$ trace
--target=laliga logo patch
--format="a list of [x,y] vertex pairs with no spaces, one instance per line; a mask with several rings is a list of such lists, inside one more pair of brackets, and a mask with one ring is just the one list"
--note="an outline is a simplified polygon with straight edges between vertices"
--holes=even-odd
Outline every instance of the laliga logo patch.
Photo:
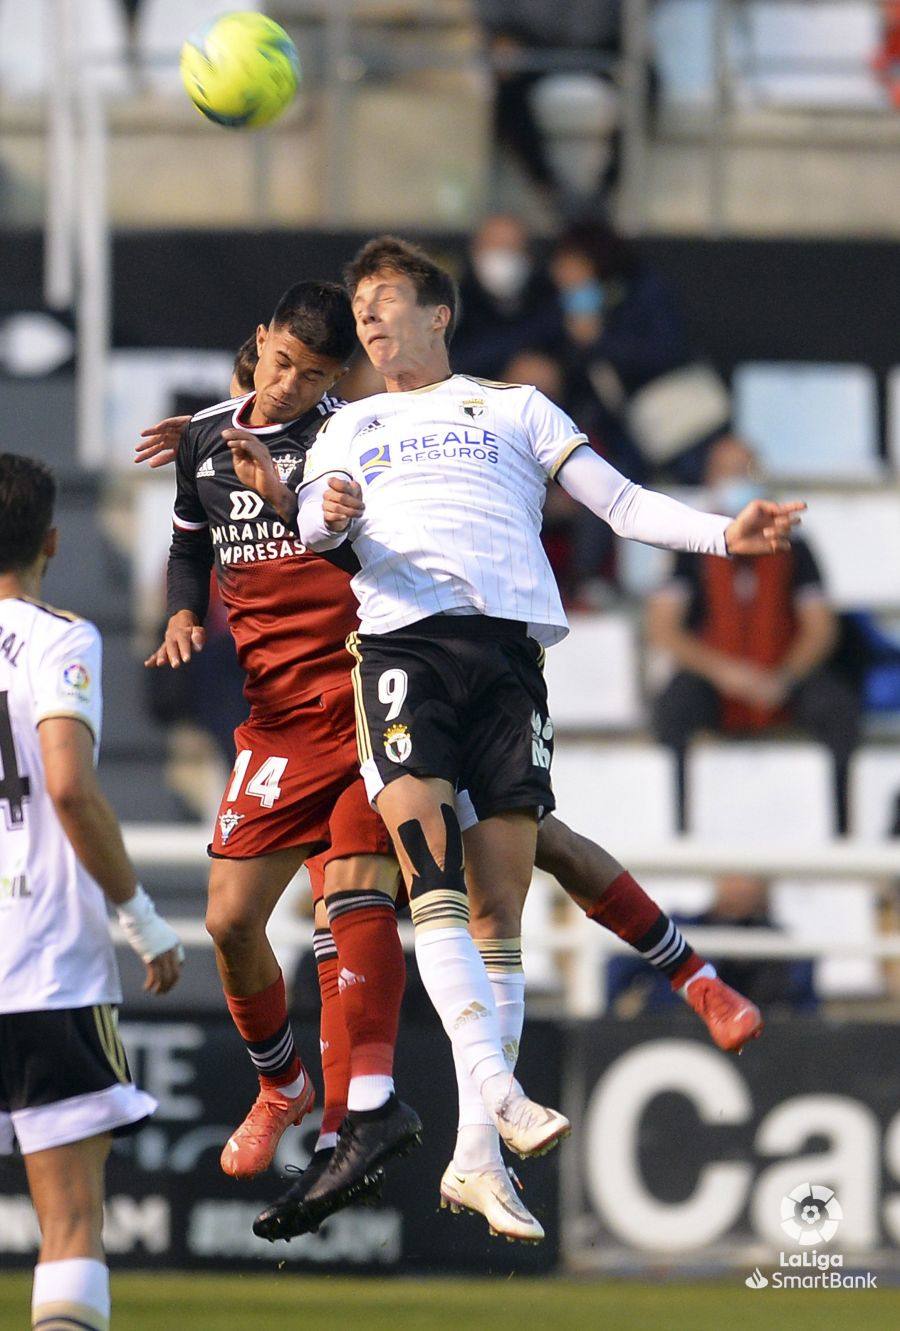
[[238,825],[243,819],[245,815],[237,814],[233,810],[229,809],[220,815],[218,819],[222,844],[226,844],[231,835]]
[[364,480],[368,485],[379,475],[391,468],[390,446],[386,443],[367,450],[360,456],[359,465]]
[[90,688],[90,676],[85,666],[80,663],[70,663],[63,669],[63,681],[68,690],[81,696],[85,696]]
[[280,480],[285,485],[297,466],[297,459],[288,455],[280,457],[273,457],[273,462]]
[[410,757],[412,746],[411,739],[407,725],[400,723],[395,723],[388,727],[383,736],[386,755],[391,761],[398,764],[405,762]]
[[470,419],[474,420],[478,419],[484,415],[486,408],[486,404],[484,398],[473,398],[462,401],[462,410]]
[[843,1217],[842,1209],[831,1189],[821,1185],[801,1184],[784,1197],[781,1204],[781,1224],[784,1231],[802,1246],[810,1246],[829,1241],[834,1236]]

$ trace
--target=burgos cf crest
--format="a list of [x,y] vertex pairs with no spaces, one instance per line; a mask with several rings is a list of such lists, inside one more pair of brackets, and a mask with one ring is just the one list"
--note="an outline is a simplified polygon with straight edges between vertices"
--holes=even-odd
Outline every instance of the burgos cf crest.
[[401,764],[409,758],[412,748],[411,739],[407,725],[400,723],[394,723],[387,728],[383,738],[386,755],[394,763]]
[[462,401],[462,410],[470,419],[475,420],[483,416],[486,408],[486,404],[484,398],[472,398]]
[[367,485],[372,483],[379,475],[391,468],[390,444],[382,444],[365,451],[360,457],[359,466],[364,480]]

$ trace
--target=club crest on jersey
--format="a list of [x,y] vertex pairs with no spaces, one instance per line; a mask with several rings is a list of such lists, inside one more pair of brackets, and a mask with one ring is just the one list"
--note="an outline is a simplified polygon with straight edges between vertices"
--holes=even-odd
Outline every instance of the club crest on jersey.
[[215,474],[213,462],[212,458],[207,458],[200,466],[196,473],[196,479],[214,478]]
[[478,419],[484,415],[486,408],[486,404],[484,398],[471,398],[462,401],[462,410],[470,419],[474,420]]
[[382,444],[366,451],[360,456],[359,463],[361,473],[366,484],[371,484],[376,477],[391,468],[390,444]]
[[298,459],[289,455],[285,455],[281,457],[273,457],[273,462],[279,477],[282,483],[286,485],[297,465]]
[[236,813],[231,809],[228,809],[220,815],[218,819],[222,844],[226,844],[232,834],[244,817],[243,815]]
[[383,739],[386,754],[390,761],[402,765],[411,755],[412,745],[408,727],[401,723],[394,723],[385,730]]

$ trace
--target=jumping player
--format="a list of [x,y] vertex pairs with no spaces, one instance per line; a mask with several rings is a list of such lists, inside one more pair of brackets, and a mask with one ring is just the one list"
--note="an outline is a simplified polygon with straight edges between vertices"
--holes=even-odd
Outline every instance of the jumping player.
[[[311,549],[335,549],[349,533],[362,570],[352,580],[361,604],[362,632],[351,640],[363,771],[370,794],[390,829],[411,898],[420,972],[458,1055],[506,1143],[523,1156],[549,1148],[569,1129],[563,1116],[529,1102],[507,1067],[496,1005],[483,963],[470,937],[455,788],[470,791],[478,817],[479,860],[493,863],[492,913],[515,933],[534,860],[537,811],[554,807],[548,776],[553,740],[540,668],[541,645],[558,641],[568,629],[539,538],[542,489],[549,474],[625,535],[664,546],[721,554],[763,554],[786,544],[801,505],[751,504],[735,521],[703,514],[630,484],[592,452],[570,419],[534,390],[451,375],[446,348],[457,308],[453,281],[420,251],[388,237],[366,246],[347,272],[359,337],[389,390],[343,410],[318,437],[296,500],[254,441],[233,440],[236,470],[244,483],[267,497]],[[368,1168],[364,1146],[358,1139],[339,1148],[312,1196],[347,1187]]]
[[157,914],[127,858],[117,820],[100,789],[94,772],[101,724],[101,642],[96,626],[39,600],[43,574],[59,543],[53,520],[55,485],[49,470],[27,457],[0,453],[0,1153],[8,1154],[17,1138],[41,1231],[41,1248],[33,1279],[32,1327],[107,1331],[110,1309],[109,1281],[101,1235],[105,1164],[112,1136],[135,1130],[155,1109],[155,1101],[133,1084],[117,1028],[120,982],[107,922],[107,902],[115,908],[129,943],[146,964],[145,989],[163,995],[177,982],[184,955],[176,934]]
[[[402,1125],[403,1146],[412,1145],[420,1130],[419,1118],[393,1095],[392,1062],[404,982],[404,961],[395,919],[396,866],[383,825],[368,805],[355,763],[355,722],[343,640],[357,620],[345,572],[303,548],[270,508],[236,479],[224,431],[250,432],[285,479],[300,475],[311,439],[336,404],[327,395],[355,348],[355,334],[346,294],[334,284],[302,283],[285,293],[269,325],[258,328],[254,393],[201,411],[186,425],[178,449],[174,532],[168,571],[169,620],[165,640],[146,665],[179,667],[202,649],[210,570],[214,566],[247,682],[250,717],[235,733],[236,762],[219,810],[212,845],[207,920],[229,1009],[260,1078],[260,1092],[246,1119],[225,1144],[221,1167],[234,1177],[252,1177],[270,1164],[282,1133],[310,1110],[314,1091],[294,1047],[280,968],[266,936],[267,919],[284,888],[310,854],[328,846],[324,871],[327,915],[340,965],[340,1003],[349,1042],[350,1074],[346,1107],[361,1122],[379,1122],[386,1115]],[[330,1123],[319,1142],[323,1153],[334,1148],[337,1123]]]

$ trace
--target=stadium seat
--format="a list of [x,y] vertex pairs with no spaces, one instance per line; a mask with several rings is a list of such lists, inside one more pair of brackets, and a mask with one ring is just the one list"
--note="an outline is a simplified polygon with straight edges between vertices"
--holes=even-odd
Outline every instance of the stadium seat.
[[891,460],[894,472],[900,477],[900,365],[890,371],[887,377],[887,423],[886,430],[888,454]]
[[[897,574],[900,563],[900,494],[886,490],[877,493],[819,494],[809,497],[809,507],[803,518],[803,533],[809,540],[822,571],[830,600],[840,610],[870,609],[889,611],[900,607],[900,585]],[[797,497],[793,491],[783,497]]]
[[[219,0],[142,0],[138,13],[136,36],[137,54],[144,68],[148,83],[153,88],[162,92],[180,92],[182,88],[178,65],[179,52],[184,39],[221,15],[229,8]],[[243,0],[239,7],[243,11],[258,11],[262,8],[258,0]]]
[[737,72],[737,96],[739,103],[768,107],[816,107],[840,109],[878,109],[885,105],[884,93],[869,64],[881,41],[881,21],[877,6],[866,0],[839,0],[827,3],[827,11],[804,0],[752,0],[740,7],[740,17],[733,29],[733,53]]
[[571,633],[562,642],[548,650],[545,668],[551,715],[557,729],[630,729],[641,722],[641,702],[638,684],[640,672],[635,625],[622,615],[583,614],[570,616]]
[[109,410],[109,437],[118,465],[131,466],[133,451],[142,429],[173,413],[178,395],[189,395],[211,404],[228,398],[233,358],[227,352],[192,350],[135,349],[114,351],[110,356],[108,388]]
[[[809,942],[840,938],[854,943],[873,941],[878,934],[877,893],[871,884],[860,881],[831,880],[822,882],[784,879],[772,884],[771,908],[774,921],[787,931]],[[820,998],[876,997],[884,990],[880,964],[876,958],[861,956],[827,956],[816,960],[814,971],[816,992]]]
[[900,815],[900,750],[892,746],[865,748],[856,753],[851,762],[848,793],[849,805],[849,830],[852,835],[871,841],[891,836]]
[[648,744],[574,742],[562,740],[556,744],[552,776],[559,817],[578,831],[599,841],[615,853],[617,844],[666,841],[676,833],[675,762],[670,750]]
[[735,427],[758,451],[766,473],[772,478],[787,477],[815,480],[875,480],[884,472],[878,456],[878,419],[876,379],[871,370],[861,365],[762,362],[739,365],[733,380]]
[[[24,3],[20,0],[0,0],[0,85],[6,95],[37,96],[46,90],[54,66],[54,50],[51,38],[52,6],[47,3]],[[93,73],[93,80],[109,91],[122,91],[128,86],[124,65],[127,52],[127,32],[124,9],[118,0],[79,0],[75,28],[79,69],[84,71],[92,59],[102,63]]]
[[830,757],[825,749],[812,743],[788,742],[723,742],[696,743],[688,755],[686,773],[686,806],[688,831],[708,841],[792,845],[827,839],[835,833],[833,771]]

